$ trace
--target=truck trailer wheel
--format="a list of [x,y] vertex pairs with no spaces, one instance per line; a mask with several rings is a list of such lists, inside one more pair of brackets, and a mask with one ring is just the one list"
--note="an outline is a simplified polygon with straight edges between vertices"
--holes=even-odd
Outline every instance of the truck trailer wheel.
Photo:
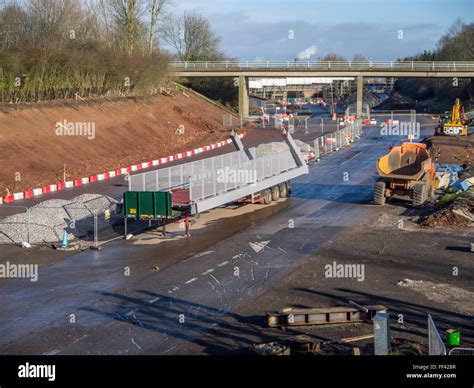
[[375,204],[380,205],[384,205],[386,201],[385,192],[386,187],[386,183],[384,182],[379,181],[378,183],[377,181],[374,187],[374,195],[373,200]]
[[280,191],[279,186],[273,186],[271,189],[272,202],[273,201],[278,201],[278,200],[280,197]]
[[272,201],[272,194],[270,189],[265,189],[260,192],[261,202],[264,204],[270,204]]
[[280,194],[280,198],[284,198],[288,197],[288,192],[286,183],[283,183],[278,186],[279,188]]
[[412,198],[413,202],[413,206],[418,207],[422,205],[427,199],[428,195],[427,189],[427,185],[422,183],[418,183],[414,185],[413,192],[413,196]]

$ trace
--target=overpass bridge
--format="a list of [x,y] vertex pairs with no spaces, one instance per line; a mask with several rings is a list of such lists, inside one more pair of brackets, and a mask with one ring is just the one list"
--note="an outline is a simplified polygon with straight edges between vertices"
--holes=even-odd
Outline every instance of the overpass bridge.
[[427,78],[474,78],[474,61],[362,61],[230,61],[196,61],[192,62],[180,61],[174,61],[169,64],[173,76],[180,77],[239,77],[239,114],[244,117],[248,116],[249,108],[248,78],[253,77],[264,78],[279,77],[355,77],[357,81],[357,117],[362,116],[362,104],[363,82],[364,77]]

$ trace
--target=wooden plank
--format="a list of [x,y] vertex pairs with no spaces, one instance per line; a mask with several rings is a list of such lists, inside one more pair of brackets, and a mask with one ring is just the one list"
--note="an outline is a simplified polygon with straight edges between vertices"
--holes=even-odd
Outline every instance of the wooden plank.
[[374,334],[368,334],[364,335],[358,336],[344,338],[339,341],[342,342],[346,343],[359,341],[369,339],[374,338]]
[[271,312],[267,312],[267,323],[269,327],[290,326],[320,325],[323,324],[337,324],[368,321],[372,319],[376,312],[386,312],[387,309],[383,306],[367,306],[362,310],[357,308],[347,307],[333,307],[324,309],[320,308],[316,309],[294,309],[286,308],[281,311]]

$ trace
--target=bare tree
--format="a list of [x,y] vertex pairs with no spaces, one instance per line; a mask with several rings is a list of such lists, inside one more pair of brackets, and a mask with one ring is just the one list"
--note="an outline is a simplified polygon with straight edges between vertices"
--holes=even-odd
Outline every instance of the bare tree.
[[355,54],[352,60],[354,62],[366,62],[368,61],[366,57],[361,54]]
[[78,30],[81,25],[83,13],[80,3],[74,0],[28,0],[25,7],[28,15],[30,26],[30,39],[32,43],[41,42],[59,42],[69,37],[70,30]]
[[126,50],[130,54],[134,52],[143,35],[144,29],[141,19],[143,15],[143,0],[109,0],[109,4],[116,32],[116,36],[118,40]]
[[152,53],[154,48],[154,42],[155,34],[157,27],[158,20],[160,16],[164,10],[166,5],[170,3],[170,0],[148,0],[148,8],[150,19],[149,29],[148,44],[148,48],[150,53]]
[[183,61],[204,60],[212,60],[222,56],[219,52],[218,46],[220,39],[216,37],[211,30],[209,22],[204,18],[197,14],[190,14],[186,13],[178,18],[169,18],[161,30],[162,39],[173,48],[174,48],[179,59]]
[[346,61],[346,59],[342,56],[336,53],[327,53],[322,59],[322,61]]
[[2,2],[0,10],[0,49],[6,49],[19,43],[25,41],[27,28],[26,23],[26,14],[22,8],[16,4]]

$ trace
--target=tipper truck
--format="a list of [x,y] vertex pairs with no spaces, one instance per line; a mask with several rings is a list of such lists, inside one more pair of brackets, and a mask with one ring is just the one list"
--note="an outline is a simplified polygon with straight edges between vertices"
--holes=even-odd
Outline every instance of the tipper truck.
[[378,174],[378,178],[374,188],[374,203],[380,205],[384,205],[387,197],[398,196],[409,196],[414,206],[420,206],[430,197],[434,196],[435,187],[434,183],[435,173],[435,167],[428,150],[425,144],[405,142],[398,146],[392,147],[389,153],[378,159],[376,165]]

